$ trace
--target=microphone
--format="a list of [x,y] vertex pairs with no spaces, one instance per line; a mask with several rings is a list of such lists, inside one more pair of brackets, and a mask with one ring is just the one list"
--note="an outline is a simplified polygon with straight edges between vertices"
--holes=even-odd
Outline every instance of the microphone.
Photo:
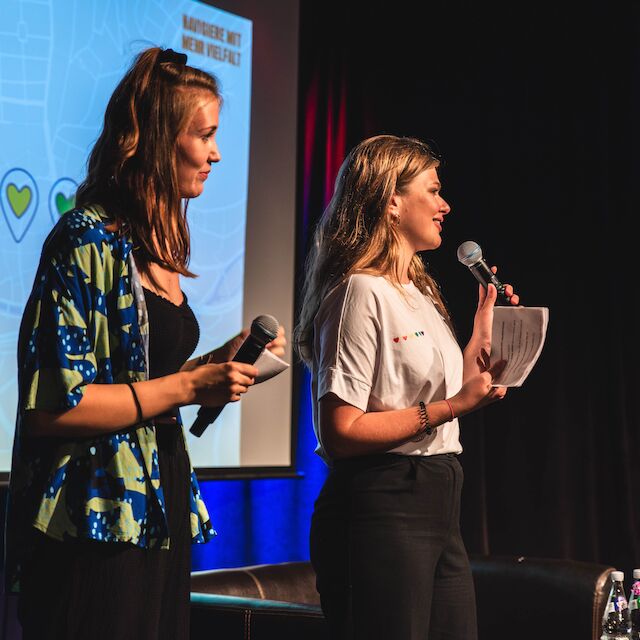
[[457,253],[457,259],[464,265],[468,267],[475,277],[478,282],[486,289],[489,283],[493,284],[497,288],[498,296],[496,302],[498,304],[510,304],[509,299],[505,293],[505,287],[491,270],[483,258],[482,251],[479,245],[473,241],[465,241],[458,246]]
[[[232,361],[248,364],[254,364],[259,357],[267,343],[275,339],[277,336],[279,325],[278,321],[273,316],[267,315],[262,315],[255,318],[251,325],[250,335],[245,339]],[[198,412],[196,419],[189,431],[197,437],[200,437],[204,431],[218,416],[225,405],[217,407],[201,407]]]

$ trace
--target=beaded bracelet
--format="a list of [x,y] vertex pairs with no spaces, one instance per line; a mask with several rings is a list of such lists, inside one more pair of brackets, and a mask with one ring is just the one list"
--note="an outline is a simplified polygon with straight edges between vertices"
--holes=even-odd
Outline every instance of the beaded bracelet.
[[433,427],[431,426],[425,403],[423,401],[419,401],[419,415],[420,425],[421,429],[416,437],[412,438],[412,441],[418,441],[422,440],[425,435],[431,435],[433,431]]

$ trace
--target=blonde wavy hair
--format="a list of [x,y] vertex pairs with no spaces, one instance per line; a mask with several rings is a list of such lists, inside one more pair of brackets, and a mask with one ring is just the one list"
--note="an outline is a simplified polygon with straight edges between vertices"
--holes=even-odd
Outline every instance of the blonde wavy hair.
[[190,278],[195,275],[187,269],[190,255],[190,238],[184,205],[179,191],[177,165],[177,137],[188,125],[195,110],[202,102],[212,98],[222,102],[217,78],[185,64],[186,56],[152,46],[139,54],[112,94],[105,113],[103,129],[90,154],[86,179],[79,187],[76,197],[77,206],[102,205],[118,226],[131,234],[143,269],[151,260]]
[[[426,169],[439,166],[440,160],[434,150],[427,144],[415,138],[380,135],[363,140],[348,154],[337,175],[333,196],[315,230],[310,250],[306,259],[301,311],[293,336],[294,345],[301,359],[309,364],[312,353],[314,319],[325,296],[345,278],[356,272],[383,275],[400,288],[400,237],[387,212],[393,194],[403,194],[412,180]],[[452,324],[437,283],[427,272],[419,255],[413,255],[408,270],[409,277],[422,293],[430,297],[447,322]]]

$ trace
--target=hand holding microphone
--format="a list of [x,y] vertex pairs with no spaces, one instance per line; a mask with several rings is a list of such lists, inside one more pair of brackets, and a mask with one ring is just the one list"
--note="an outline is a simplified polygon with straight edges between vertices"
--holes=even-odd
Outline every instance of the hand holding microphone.
[[[491,352],[494,309],[494,305],[499,303],[503,305],[517,305],[519,301],[519,296],[513,293],[513,288],[510,284],[505,285],[497,278],[493,269],[489,267],[483,258],[482,251],[477,243],[472,241],[466,241],[461,244],[457,251],[458,260],[463,264],[468,267],[476,279],[484,287],[480,291],[478,305],[474,316],[473,331],[469,342],[463,351],[463,383],[480,385],[481,397],[483,385],[491,384],[494,378],[499,376],[499,363],[491,364],[489,355]],[[503,393],[491,391],[486,398],[488,402],[504,397]],[[495,293],[487,287],[492,283],[496,289]],[[469,397],[474,397],[475,393],[470,393]]]
[[493,271],[487,264],[483,257],[482,251],[479,245],[473,241],[465,241],[459,245],[457,252],[457,258],[463,265],[467,266],[477,280],[486,290],[489,284],[493,284],[496,288],[497,292],[497,297],[496,304],[509,305],[517,305],[519,301],[519,297],[513,294],[513,286],[502,284]]
[[[279,323],[273,316],[261,315],[253,320],[250,333],[237,352],[232,361],[237,363],[252,364],[256,362],[266,345],[278,337]],[[196,419],[190,430],[193,435],[200,437],[204,431],[218,416],[224,407],[224,405],[216,407],[200,407]]]

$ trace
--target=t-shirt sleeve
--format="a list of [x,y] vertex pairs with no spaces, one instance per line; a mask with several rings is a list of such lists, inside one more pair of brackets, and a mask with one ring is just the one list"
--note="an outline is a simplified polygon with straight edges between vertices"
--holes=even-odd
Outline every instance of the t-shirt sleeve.
[[316,323],[316,348],[318,352],[318,400],[329,393],[333,393],[342,400],[364,411],[367,410],[370,393],[375,381],[377,356],[380,333],[376,298],[366,279],[352,276],[347,282],[331,293],[319,311]]
[[106,320],[105,297],[96,274],[101,261],[98,248],[93,242],[83,243],[82,238],[74,238],[75,246],[69,241],[48,254],[43,254],[32,293],[25,309],[20,332],[19,351],[20,402],[23,410],[38,409],[53,411],[65,410],[76,406],[81,400],[85,386],[95,380],[97,371],[94,340],[96,324]]

